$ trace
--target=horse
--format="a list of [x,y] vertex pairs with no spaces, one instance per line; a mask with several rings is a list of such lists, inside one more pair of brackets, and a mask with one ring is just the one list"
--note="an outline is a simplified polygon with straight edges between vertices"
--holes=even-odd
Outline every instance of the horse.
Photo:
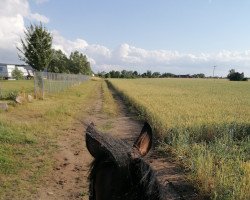
[[132,147],[122,140],[113,137],[108,134],[105,134],[95,129],[93,122],[86,128],[86,146],[90,154],[94,157],[94,161],[90,164],[90,171],[88,179],[89,181],[89,200],[162,200],[162,190],[153,170],[142,158],[147,155],[152,145],[152,138],[153,140],[152,130],[149,124],[146,121],[139,136],[135,141]]

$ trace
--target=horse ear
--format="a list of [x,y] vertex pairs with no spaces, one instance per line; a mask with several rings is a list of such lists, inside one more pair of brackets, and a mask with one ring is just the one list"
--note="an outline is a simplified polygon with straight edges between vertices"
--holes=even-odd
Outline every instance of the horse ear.
[[97,135],[96,131],[94,127],[94,123],[92,121],[91,124],[87,127],[86,132],[86,145],[89,152],[94,158],[96,158],[102,154],[103,152],[102,146],[100,142],[95,138],[97,137],[92,137],[96,135]]
[[152,130],[150,126],[147,122],[145,122],[143,127],[139,136],[136,140],[133,146],[138,152],[139,152],[140,156],[145,156],[149,151],[152,145]]

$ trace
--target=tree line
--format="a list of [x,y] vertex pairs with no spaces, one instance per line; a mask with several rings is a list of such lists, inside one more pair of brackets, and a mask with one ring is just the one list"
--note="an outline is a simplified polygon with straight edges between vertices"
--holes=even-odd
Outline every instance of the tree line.
[[[17,47],[18,51],[18,55],[20,59],[38,71],[42,71],[47,70],[48,72],[63,73],[83,74],[90,75],[93,73],[89,62],[86,55],[84,55],[78,51],[71,52],[70,56],[68,57],[60,50],[56,50],[52,48],[52,42],[53,38],[51,33],[47,30],[45,26],[41,24],[36,25],[31,24],[24,32],[25,35],[23,39],[21,39],[21,48]],[[118,71],[113,70],[109,72],[98,72],[97,76],[105,78],[205,78],[205,74],[202,73],[190,75],[190,74],[181,75],[177,75],[172,73],[168,73],[152,72],[149,70],[141,74],[136,71],[128,71],[126,70]],[[237,72],[233,69],[231,69],[228,74],[227,78],[232,81],[247,81],[248,79],[244,77],[244,73]]]
[[41,23],[37,25],[32,24],[24,30],[25,35],[23,39],[21,39],[21,48],[17,47],[18,51],[18,55],[20,59],[38,71],[43,71],[45,70],[49,72],[62,73],[84,74],[88,75],[92,74],[90,63],[85,55],[77,51],[72,52],[68,58],[61,50],[56,50],[52,48],[52,42],[53,38],[51,33],[45,28],[45,26]]
[[[119,71],[112,70],[108,72],[102,71],[104,72],[99,72],[96,74],[98,77],[105,78],[125,78],[129,79],[138,78],[223,78],[221,77],[211,77],[213,76],[206,77],[205,74],[201,73],[190,75],[191,74],[178,75],[171,73],[167,73],[153,72],[149,70],[141,74],[136,71],[129,71],[125,70]],[[241,73],[237,72],[233,69],[232,68],[229,72],[229,73],[226,78],[230,80],[231,81],[246,81],[249,79],[245,77],[243,72]]]
[[98,77],[107,78],[205,78],[205,74],[202,73],[190,75],[190,74],[181,75],[177,75],[172,73],[167,73],[153,72],[149,70],[145,71],[147,72],[141,73],[141,74],[136,71],[129,71],[125,70],[119,71],[111,70],[113,71],[105,72],[98,72],[97,75]]

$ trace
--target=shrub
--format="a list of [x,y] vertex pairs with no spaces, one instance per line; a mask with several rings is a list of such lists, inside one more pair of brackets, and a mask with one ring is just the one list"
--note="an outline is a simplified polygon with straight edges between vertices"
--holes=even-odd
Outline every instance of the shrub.
[[6,95],[6,99],[9,100],[13,100],[14,101],[19,94],[18,91],[12,91],[10,92]]
[[233,70],[232,68],[229,72],[228,76],[226,77],[231,81],[246,81],[249,79],[245,78],[244,77],[244,73],[235,72],[234,68]]
[[23,79],[24,75],[22,71],[17,69],[14,69],[12,72],[12,77],[16,79],[17,80]]

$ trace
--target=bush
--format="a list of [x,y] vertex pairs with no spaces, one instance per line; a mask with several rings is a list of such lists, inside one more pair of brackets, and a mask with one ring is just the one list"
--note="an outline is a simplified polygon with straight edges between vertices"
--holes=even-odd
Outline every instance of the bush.
[[10,91],[7,93],[1,93],[0,91],[0,100],[13,100],[14,101],[19,94],[19,92],[17,91]]
[[13,91],[9,92],[6,96],[7,101],[8,100],[13,100],[14,102],[16,98],[19,94],[19,92],[18,91]]
[[17,69],[14,69],[12,72],[12,77],[16,79],[17,80],[23,79],[24,77],[24,75],[22,71]]
[[235,72],[234,68],[233,70],[232,68],[229,72],[228,76],[226,77],[231,81],[246,81],[249,79],[245,78],[244,77],[244,73],[242,72],[243,73]]

